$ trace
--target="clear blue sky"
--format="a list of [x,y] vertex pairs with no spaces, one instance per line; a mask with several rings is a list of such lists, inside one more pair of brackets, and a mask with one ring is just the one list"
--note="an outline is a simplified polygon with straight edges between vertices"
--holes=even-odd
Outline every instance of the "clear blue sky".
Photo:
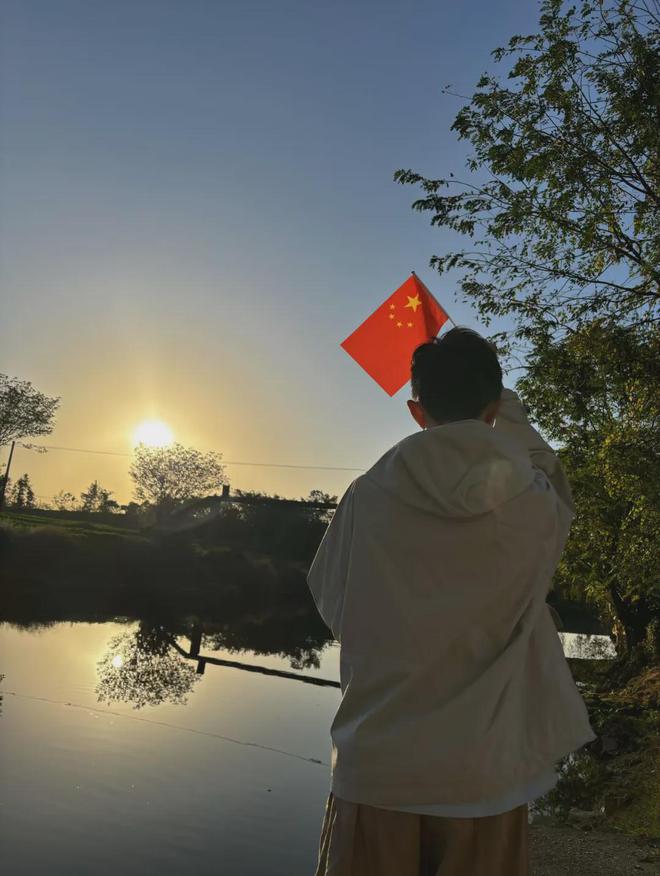
[[[129,450],[131,429],[147,415],[169,422],[181,442],[224,452],[227,459],[366,467],[393,442],[413,430],[404,406],[405,390],[391,400],[339,349],[339,342],[415,268],[457,321],[477,326],[472,310],[453,302],[453,284],[430,273],[427,260],[451,242],[409,207],[416,192],[392,183],[393,171],[407,166],[429,175],[462,174],[466,149],[449,130],[460,101],[440,94],[444,84],[470,94],[481,71],[494,68],[489,53],[515,33],[535,31],[539,6],[522,0],[451,2],[252,0],[4,0],[1,14],[1,280],[0,370],[31,380],[46,392],[63,396],[52,444],[113,450]],[[21,449],[16,468],[30,471],[42,496],[66,489],[77,492],[96,475],[124,501],[130,493],[125,460],[53,452],[38,458]],[[341,492],[352,475],[235,467],[229,471],[233,485],[299,495],[315,486]]]

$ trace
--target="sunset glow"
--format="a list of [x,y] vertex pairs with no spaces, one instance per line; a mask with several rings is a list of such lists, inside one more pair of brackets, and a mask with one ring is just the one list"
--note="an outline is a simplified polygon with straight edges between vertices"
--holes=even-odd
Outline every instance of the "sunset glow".
[[152,447],[166,446],[172,444],[174,439],[173,433],[170,427],[162,421],[158,420],[145,420],[136,427],[133,432],[133,444],[137,445],[141,444]]

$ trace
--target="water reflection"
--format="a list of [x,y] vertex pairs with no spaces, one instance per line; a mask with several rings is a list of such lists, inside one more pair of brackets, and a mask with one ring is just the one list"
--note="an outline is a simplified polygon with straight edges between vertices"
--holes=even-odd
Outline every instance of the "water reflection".
[[[331,634],[319,617],[303,578],[298,574],[279,578],[275,591],[270,585],[270,567],[251,585],[242,579],[240,585],[226,581],[214,592],[213,599],[201,599],[200,594],[182,586],[159,603],[158,613],[137,611],[122,618],[111,612],[97,609],[89,620],[131,624],[125,631],[111,639],[104,654],[97,662],[96,695],[99,702],[110,704],[124,701],[137,709],[164,704],[184,705],[209,667],[230,667],[239,671],[277,676],[309,684],[338,687],[337,680],[318,678],[321,652],[332,641]],[[41,606],[40,617],[27,619],[23,612],[10,612],[5,619],[22,628],[42,629],[65,617],[69,620],[79,620],[75,600],[63,597],[57,606]],[[560,633],[565,652],[569,657],[602,659],[616,656],[608,637]],[[280,664],[286,660],[291,671]],[[279,661],[281,668],[273,668]]]
[[[97,664],[97,680],[96,692],[98,700],[109,704],[120,701],[132,704],[135,709],[167,703],[184,705],[197,682],[209,666],[222,667],[290,679],[313,685],[338,688],[338,681],[299,672],[320,667],[320,653],[328,640],[324,633],[313,639],[306,627],[298,628],[275,613],[256,622],[254,616],[232,626],[194,621],[182,624],[142,621],[137,628],[113,637],[108,643],[106,652]],[[606,659],[615,656],[611,641],[605,637],[588,637],[577,634],[559,633],[565,652],[571,658]],[[259,656],[286,658],[294,671],[273,668],[259,662]],[[249,653],[251,662],[217,657],[212,653],[218,651],[239,655]]]
[[[337,705],[338,691],[207,664],[204,676],[196,674],[195,624],[184,619],[174,622],[124,619],[107,624],[61,624],[34,632],[5,625],[0,627],[1,672],[6,672],[4,710],[0,719],[3,779],[0,795],[0,872],[10,874],[71,874],[85,874],[137,876],[148,873],[177,875],[189,869],[202,876],[220,872],[245,876],[287,876],[313,872],[319,824],[327,791],[328,728]],[[144,673],[145,664],[154,667],[171,656],[194,673],[195,679],[186,705],[173,705],[169,696],[175,692],[154,673]],[[288,657],[214,651],[206,640],[223,630],[220,622],[199,628],[199,658],[232,658],[288,670]],[[109,706],[97,702],[97,664],[101,656],[105,678],[133,666],[134,685],[110,682],[108,695],[124,699]],[[313,673],[337,677],[336,648],[321,653],[321,667]],[[113,666],[113,658],[121,658],[121,667]]]
[[195,621],[188,623],[141,621],[137,628],[115,636],[108,643],[107,650],[97,663],[96,696],[103,703],[128,702],[136,709],[168,703],[183,705],[208,666],[218,666],[292,679],[321,686],[338,687],[338,681],[273,668],[254,662],[250,663],[216,657],[213,653],[221,650],[233,654],[250,653],[251,657],[274,656],[287,659],[292,670],[306,670],[320,667],[320,652],[329,640],[324,628],[310,634],[308,617],[302,612],[299,617],[273,613],[236,619],[231,626]]
[[99,702],[111,703],[122,701],[131,703],[135,709],[159,705],[166,702],[183,705],[199,677],[192,666],[171,648],[171,635],[163,626],[141,623],[136,630],[117,635],[109,641],[107,651],[97,663],[98,682],[96,688],[96,694]]
[[559,634],[566,657],[575,659],[594,660],[606,660],[616,658],[617,654],[615,644],[609,636],[568,633],[560,632]]

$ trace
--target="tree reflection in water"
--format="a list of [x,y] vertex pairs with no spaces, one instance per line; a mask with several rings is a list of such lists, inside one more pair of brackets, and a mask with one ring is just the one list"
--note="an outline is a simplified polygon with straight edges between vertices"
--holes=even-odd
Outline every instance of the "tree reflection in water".
[[193,666],[171,648],[172,633],[162,625],[141,622],[138,629],[115,636],[110,640],[107,651],[97,664],[98,679],[96,692],[99,702],[111,703],[121,701],[132,703],[136,710],[148,705],[154,706],[167,702],[174,704],[186,704],[188,695],[199,678]]
[[[230,665],[239,669],[247,669],[247,665],[216,659],[199,651],[227,651],[232,654],[275,655],[288,660],[292,669],[301,670],[320,667],[320,652],[330,640],[328,630],[317,617],[304,610],[290,606],[234,617],[231,623],[159,621],[140,620],[138,628],[114,637],[109,641],[107,651],[97,664],[98,680],[96,691],[99,702],[129,702],[137,709],[162,703],[185,704],[194,685],[202,676],[207,665]],[[282,671],[263,669],[266,673],[294,677]],[[189,647],[184,649],[177,639],[189,639]],[[323,683],[310,677],[309,683]]]
[[327,629],[318,618],[306,611],[287,606],[233,618],[229,624],[205,624],[206,632],[203,638],[204,647],[212,651],[221,650],[239,654],[248,650],[255,655],[277,656],[287,660],[292,669],[299,670],[319,668],[321,650],[331,640]]

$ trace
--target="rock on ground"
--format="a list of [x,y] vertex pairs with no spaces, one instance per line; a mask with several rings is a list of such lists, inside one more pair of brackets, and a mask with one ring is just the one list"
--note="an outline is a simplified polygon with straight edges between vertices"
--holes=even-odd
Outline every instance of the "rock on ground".
[[531,825],[530,832],[532,855],[531,876],[648,876],[660,876],[660,840],[638,839],[611,833],[600,833],[593,831],[580,831],[572,828]]

